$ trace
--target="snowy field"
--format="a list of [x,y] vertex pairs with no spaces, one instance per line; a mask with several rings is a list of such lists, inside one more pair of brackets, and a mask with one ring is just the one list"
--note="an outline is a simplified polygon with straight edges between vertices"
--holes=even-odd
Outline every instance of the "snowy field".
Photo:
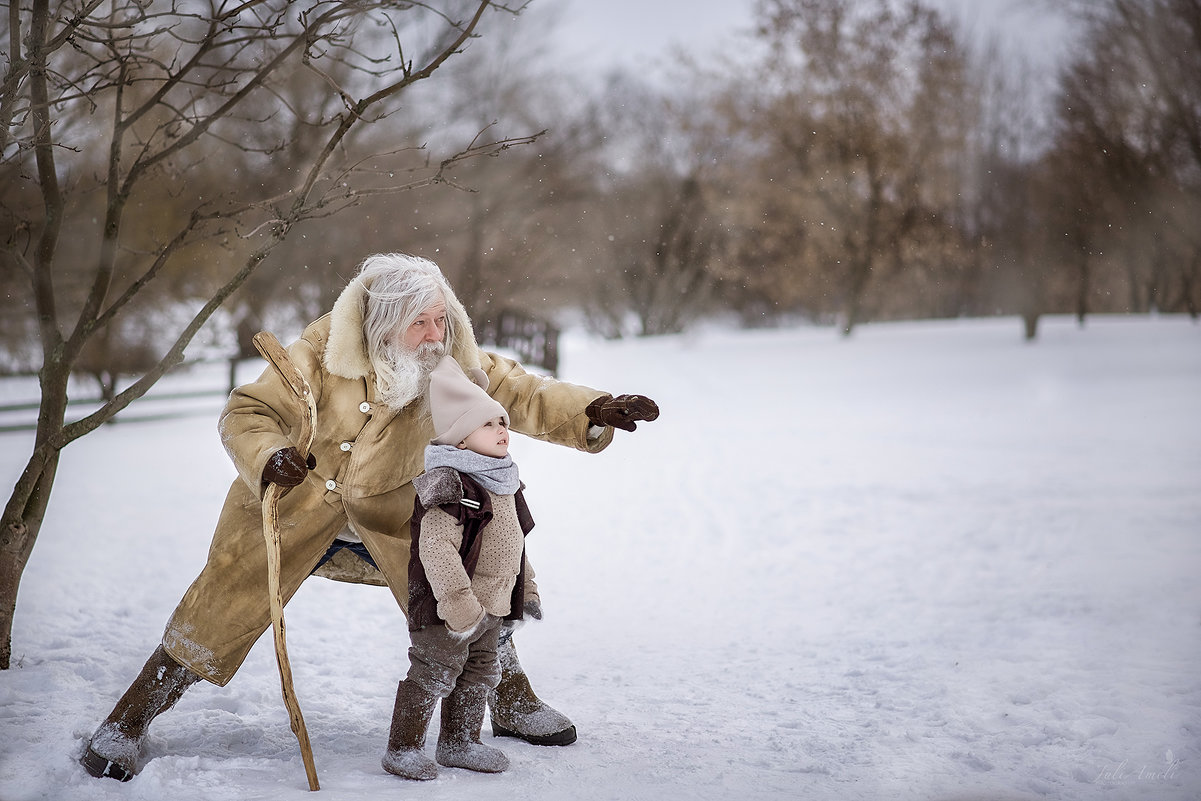
[[[513,761],[509,772],[495,777],[447,769],[432,783],[405,783],[380,769],[396,683],[407,669],[405,624],[385,589],[310,579],[287,609],[290,653],[324,796],[333,799],[709,800],[714,799],[931,799],[935,801],[1201,799],[1201,327],[1181,317],[1044,320],[1039,343],[1023,344],[1017,319],[866,325],[845,342],[831,329],[725,332],[610,344],[572,335],[564,344],[562,377],[613,391],[646,393],[659,402],[663,416],[594,457],[519,438],[514,447],[538,526],[529,539],[547,614],[515,640],[538,693],[574,718],[581,739],[565,749],[493,739]],[[180,420],[108,426],[66,449],[49,516],[21,586],[12,670],[0,674],[0,799],[278,800],[312,798],[281,698],[269,634],[226,689],[199,684],[152,727],[142,774],[127,784],[92,779],[75,763],[89,737],[156,645],[166,618],[204,560],[213,524],[233,471],[216,439],[217,397],[197,414]],[[30,434],[0,434],[0,480],[6,493],[27,455]]]

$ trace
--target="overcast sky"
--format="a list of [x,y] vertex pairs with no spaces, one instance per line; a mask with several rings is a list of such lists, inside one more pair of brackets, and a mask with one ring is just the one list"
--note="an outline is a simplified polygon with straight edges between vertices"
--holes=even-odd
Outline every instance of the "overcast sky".
[[[565,55],[581,67],[603,70],[613,66],[648,67],[677,45],[699,53],[719,48],[736,51],[747,43],[738,39],[739,32],[745,33],[751,25],[754,0],[536,0],[561,6],[561,29],[567,42]],[[1064,19],[1043,8],[1037,0],[926,0],[930,4],[955,16],[976,37],[996,33],[1004,47],[1023,50],[1035,63],[1054,65],[1068,30]]]

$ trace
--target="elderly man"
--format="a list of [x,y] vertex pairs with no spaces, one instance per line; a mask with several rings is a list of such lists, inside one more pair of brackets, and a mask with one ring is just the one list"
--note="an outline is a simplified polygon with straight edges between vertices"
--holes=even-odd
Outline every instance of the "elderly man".
[[[654,403],[643,396],[611,396],[592,389],[527,374],[515,361],[479,349],[467,314],[434,263],[407,255],[381,254],[367,258],[328,314],[310,325],[287,352],[310,384],[318,407],[316,434],[310,458],[304,461],[289,438],[301,413],[287,386],[270,370],[232,393],[219,421],[219,434],[238,471],[219,518],[205,567],[181,600],[167,624],[162,641],[95,735],[81,761],[89,774],[127,780],[136,773],[142,743],[152,720],[175,704],[187,687],[202,679],[222,686],[228,683],[270,621],[260,501],[269,482],[292,487],[279,504],[283,542],[281,588],[285,603],[315,569],[336,554],[345,566],[347,552],[357,553],[378,572],[404,610],[408,602],[409,521],[414,507],[413,479],[423,471],[423,452],[434,431],[425,399],[429,373],[445,353],[466,369],[481,368],[489,379],[488,393],[508,411],[513,432],[595,453],[610,445],[614,426],[633,431],[637,420],[653,420],[659,413]],[[489,699],[494,735],[519,737],[535,744],[564,745],[575,741],[575,728],[565,716],[543,703],[532,691],[509,637],[499,650],[503,678]]]

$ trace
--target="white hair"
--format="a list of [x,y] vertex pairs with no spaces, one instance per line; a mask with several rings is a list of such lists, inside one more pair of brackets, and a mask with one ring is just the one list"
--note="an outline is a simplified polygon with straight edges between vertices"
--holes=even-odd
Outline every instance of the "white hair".
[[[369,351],[371,355],[399,330],[404,331],[424,312],[438,303],[448,305],[453,293],[437,265],[427,259],[400,253],[387,253],[370,256],[361,265],[358,275],[367,291],[363,313],[363,328]],[[454,320],[452,315],[448,314],[445,340],[449,343],[455,341]]]
[[407,402],[425,391],[424,380],[443,353],[450,352],[457,337],[455,315],[447,312],[444,342],[439,348],[424,345],[413,354],[397,349],[394,343],[398,332],[404,332],[420,315],[439,303],[449,306],[454,295],[436,263],[423,258],[399,253],[374,254],[363,261],[357,277],[366,290],[362,308],[363,332],[369,358],[376,371],[377,390],[383,400],[395,408],[403,407]]

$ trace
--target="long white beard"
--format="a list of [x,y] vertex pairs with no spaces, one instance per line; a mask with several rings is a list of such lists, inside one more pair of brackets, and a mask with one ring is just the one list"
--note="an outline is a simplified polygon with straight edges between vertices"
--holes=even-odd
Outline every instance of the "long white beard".
[[429,375],[447,351],[443,342],[421,344],[415,351],[399,348],[390,348],[383,356],[386,364],[376,366],[376,387],[377,401],[398,412],[427,391],[429,383]]

